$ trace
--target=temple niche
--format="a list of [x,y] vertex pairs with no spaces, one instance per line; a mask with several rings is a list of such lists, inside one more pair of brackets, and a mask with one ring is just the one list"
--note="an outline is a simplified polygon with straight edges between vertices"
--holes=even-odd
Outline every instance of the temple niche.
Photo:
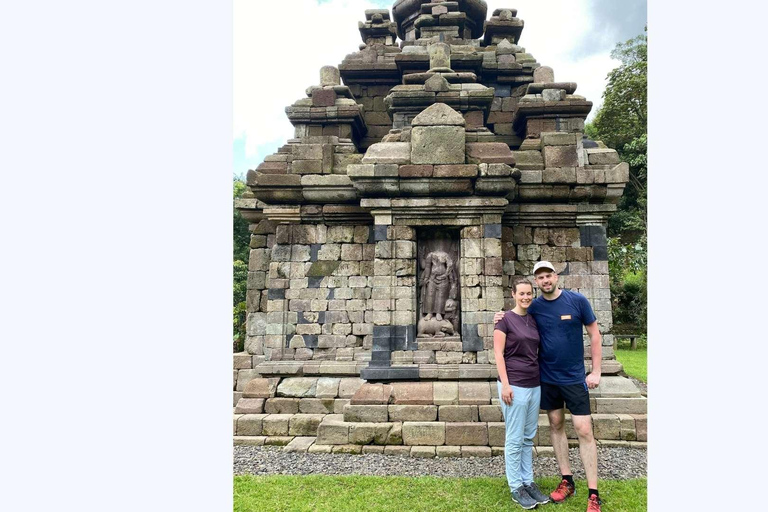
[[[235,436],[316,437],[316,446],[401,445],[461,446],[480,443],[480,455],[503,446],[503,428],[494,381],[497,377],[493,349],[493,313],[513,306],[509,284],[514,277],[531,276],[534,262],[547,259],[556,265],[562,287],[583,293],[592,303],[603,337],[602,386],[591,393],[596,432],[605,439],[644,440],[646,402],[614,357],[608,267],[606,225],[628,181],[628,167],[613,150],[584,136],[584,122],[593,104],[576,93],[576,83],[555,80],[554,70],[541,64],[520,44],[524,23],[515,9],[496,9],[489,17],[484,0],[444,2],[397,0],[390,9],[366,10],[359,27],[363,44],[336,66],[325,66],[304,96],[285,108],[295,135],[247,175],[248,196],[237,203],[251,230],[246,351],[234,356]],[[365,433],[354,424],[376,424]],[[589,358],[589,338],[585,336],[585,356]],[[471,430],[473,442],[461,437]]]
[[461,341],[457,336],[460,331],[460,307],[458,266],[459,262],[458,237],[450,232],[431,230],[421,236],[418,243],[418,287],[419,291],[417,337],[432,338],[456,337],[455,341]]

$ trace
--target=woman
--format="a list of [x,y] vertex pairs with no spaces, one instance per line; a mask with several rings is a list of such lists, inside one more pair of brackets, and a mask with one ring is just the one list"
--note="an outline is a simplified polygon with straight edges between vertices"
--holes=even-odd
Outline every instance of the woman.
[[525,509],[531,509],[540,504],[549,503],[549,497],[542,493],[533,481],[532,457],[533,442],[537,429],[540,399],[540,388],[538,358],[539,336],[535,320],[526,312],[533,299],[533,285],[523,278],[516,278],[511,285],[516,306],[504,315],[503,319],[496,324],[494,334],[494,353],[499,377],[497,383],[505,427],[505,461],[507,478],[513,500]]

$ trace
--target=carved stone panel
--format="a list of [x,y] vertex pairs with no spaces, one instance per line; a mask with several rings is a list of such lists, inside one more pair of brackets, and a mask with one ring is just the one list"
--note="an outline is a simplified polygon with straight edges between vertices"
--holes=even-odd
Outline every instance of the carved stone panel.
[[436,337],[440,338],[459,335],[460,329],[459,245],[458,231],[439,228],[424,228],[418,233],[418,314],[417,337]]

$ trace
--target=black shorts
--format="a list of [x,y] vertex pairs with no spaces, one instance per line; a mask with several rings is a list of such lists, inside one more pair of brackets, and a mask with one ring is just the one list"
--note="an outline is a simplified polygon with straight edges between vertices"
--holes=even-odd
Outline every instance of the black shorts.
[[552,410],[563,409],[564,403],[572,415],[591,415],[588,388],[585,381],[579,384],[565,385],[552,384],[541,382],[541,397],[540,408],[546,410]]

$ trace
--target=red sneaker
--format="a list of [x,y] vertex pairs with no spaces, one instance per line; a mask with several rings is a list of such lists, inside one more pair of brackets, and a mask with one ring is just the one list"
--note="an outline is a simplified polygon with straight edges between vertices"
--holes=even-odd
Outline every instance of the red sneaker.
[[588,503],[587,512],[601,512],[601,502],[597,496],[593,495],[589,497]]
[[555,491],[550,494],[550,496],[553,502],[558,503],[563,502],[567,498],[575,494],[575,486],[567,481],[568,480],[563,479],[558,486]]

